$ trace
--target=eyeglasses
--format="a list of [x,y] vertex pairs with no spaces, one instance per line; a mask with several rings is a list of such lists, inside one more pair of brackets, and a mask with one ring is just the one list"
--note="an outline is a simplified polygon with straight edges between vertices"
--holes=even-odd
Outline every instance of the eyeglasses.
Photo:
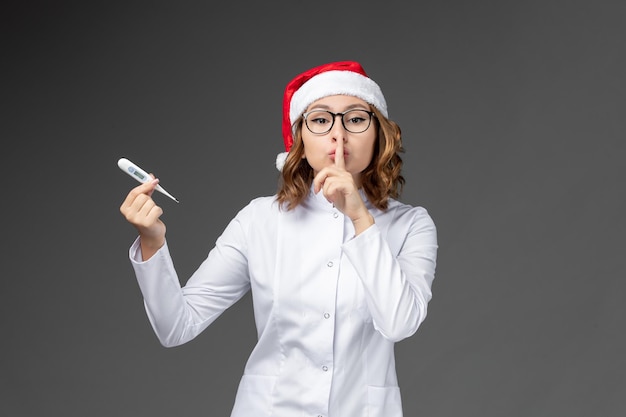
[[321,135],[329,132],[333,127],[337,116],[341,116],[341,121],[345,130],[351,133],[361,133],[365,131],[369,128],[374,113],[372,112],[360,109],[356,109],[341,113],[335,113],[324,110],[313,110],[303,114],[303,116],[306,126],[311,133]]

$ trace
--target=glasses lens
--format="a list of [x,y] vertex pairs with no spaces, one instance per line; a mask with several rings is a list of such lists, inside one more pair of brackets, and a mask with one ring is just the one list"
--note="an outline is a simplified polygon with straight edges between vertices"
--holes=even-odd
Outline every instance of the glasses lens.
[[311,132],[316,134],[320,134],[328,132],[331,128],[333,123],[333,116],[329,112],[325,111],[313,111],[307,114],[305,121],[308,128]]
[[371,121],[371,116],[368,112],[361,110],[353,110],[344,114],[343,119],[343,123],[346,130],[352,133],[359,133],[363,132],[368,129]]

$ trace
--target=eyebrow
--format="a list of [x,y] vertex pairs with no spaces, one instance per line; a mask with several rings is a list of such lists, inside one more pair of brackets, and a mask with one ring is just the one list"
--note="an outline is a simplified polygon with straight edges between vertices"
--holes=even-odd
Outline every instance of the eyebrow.
[[[356,109],[369,111],[369,108],[363,108],[368,106],[364,106],[360,103],[356,103],[351,105],[350,105],[345,108],[344,111]],[[330,111],[330,107],[326,105],[320,104],[306,111],[309,112],[313,110],[326,110]]]

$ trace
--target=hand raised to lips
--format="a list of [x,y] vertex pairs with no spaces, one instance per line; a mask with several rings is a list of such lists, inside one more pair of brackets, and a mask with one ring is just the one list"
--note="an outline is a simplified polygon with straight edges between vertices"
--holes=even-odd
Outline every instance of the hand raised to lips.
[[340,211],[351,219],[355,227],[356,235],[374,223],[374,221],[358,191],[358,187],[352,174],[346,170],[345,158],[346,154],[343,147],[343,143],[339,141],[334,153],[329,154],[334,158],[334,165],[328,166],[319,171],[314,180],[314,192],[317,193],[321,190],[325,198],[335,206]]

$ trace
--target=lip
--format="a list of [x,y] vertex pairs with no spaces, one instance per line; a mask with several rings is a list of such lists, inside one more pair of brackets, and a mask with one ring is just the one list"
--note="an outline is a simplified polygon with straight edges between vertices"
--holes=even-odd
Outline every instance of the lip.
[[[335,158],[335,154],[336,152],[334,150],[329,153],[329,156],[333,159]],[[348,152],[344,150],[343,154],[344,156],[345,159],[349,154]]]

